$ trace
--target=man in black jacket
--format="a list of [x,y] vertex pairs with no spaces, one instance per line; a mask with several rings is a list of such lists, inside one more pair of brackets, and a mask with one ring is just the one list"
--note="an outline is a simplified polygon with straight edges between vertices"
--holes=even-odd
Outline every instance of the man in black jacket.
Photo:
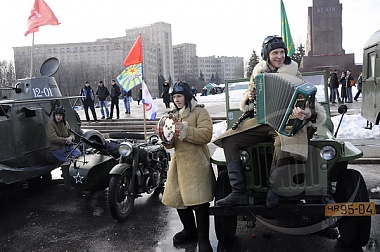
[[105,119],[105,115],[104,110],[105,108],[107,118],[109,117],[109,113],[107,101],[107,98],[110,94],[108,88],[104,86],[103,80],[102,82],[100,79],[98,87],[96,91],[96,95],[98,96],[100,109],[101,110],[102,118],[100,119]]
[[335,69],[331,72],[330,77],[330,85],[332,93],[332,104],[336,104],[336,100],[334,99],[337,99],[340,104],[341,102],[341,101],[339,97],[339,90],[338,92],[339,85],[339,81],[337,75],[337,69]]
[[116,105],[116,111],[117,119],[119,119],[119,97],[121,94],[120,87],[117,85],[115,80],[112,80],[111,83],[112,87],[111,88],[111,95],[110,93],[111,99],[111,108],[110,117],[106,118],[108,119],[112,119],[113,115],[113,110]]
[[86,118],[87,122],[90,122],[90,118],[88,113],[88,109],[89,107],[91,111],[95,122],[97,122],[97,118],[94,106],[94,102],[95,98],[94,92],[90,85],[88,81],[87,82],[86,80],[85,85],[81,90],[80,94],[82,97],[82,101],[84,108]]

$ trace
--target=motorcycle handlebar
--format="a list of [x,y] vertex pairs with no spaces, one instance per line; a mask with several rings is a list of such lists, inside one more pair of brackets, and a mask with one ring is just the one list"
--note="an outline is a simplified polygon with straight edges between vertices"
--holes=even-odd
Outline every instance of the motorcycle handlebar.
[[97,142],[89,140],[90,139],[87,139],[83,136],[79,134],[71,129],[70,128],[70,132],[71,132],[80,138],[81,141],[90,146],[94,148],[99,151],[106,151],[107,146]]

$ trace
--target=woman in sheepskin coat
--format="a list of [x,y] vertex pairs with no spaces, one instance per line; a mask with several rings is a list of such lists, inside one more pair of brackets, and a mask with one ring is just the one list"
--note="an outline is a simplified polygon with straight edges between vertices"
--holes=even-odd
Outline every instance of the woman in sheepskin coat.
[[[175,142],[165,146],[168,148],[175,148],[175,152],[172,156],[168,172],[168,175],[162,200],[164,204],[177,209],[181,221],[184,227],[182,231],[176,234],[173,238],[173,244],[180,244],[196,240],[198,241],[199,251],[212,251],[209,239],[209,202],[213,200],[213,189],[215,178],[210,163],[210,154],[207,144],[211,141],[213,125],[210,115],[203,105],[199,105],[193,96],[189,85],[184,82],[177,82],[170,90],[170,94],[175,107],[170,113],[179,119],[175,126],[176,130],[179,131],[179,135]],[[194,217],[193,210],[195,211],[196,223]]]
[[[307,127],[304,127],[294,135],[290,137],[278,134],[274,129],[267,125],[258,124],[257,120],[254,116],[254,89],[246,91],[240,104],[240,109],[249,116],[234,130],[230,129],[214,140],[215,145],[223,147],[227,163],[227,168],[232,191],[228,196],[216,202],[217,205],[248,205],[248,194],[246,190],[246,180],[240,157],[240,149],[257,143],[274,141],[274,145],[275,151],[273,159],[267,194],[267,207],[274,207],[279,204],[278,196],[275,192],[276,179],[281,179],[280,176],[274,176],[274,174],[279,174],[280,161],[290,157],[300,160],[307,160],[308,148]],[[254,85],[253,80],[258,73],[284,73],[303,78],[298,70],[298,64],[290,59],[287,55],[287,48],[281,37],[273,36],[268,36],[263,43],[262,54],[263,60],[256,65],[252,73],[251,80],[252,87]],[[326,113],[322,105],[316,102],[313,112],[308,106],[304,110],[297,107],[293,109],[293,113],[299,120],[309,120],[308,126],[317,127],[325,122],[326,118]]]

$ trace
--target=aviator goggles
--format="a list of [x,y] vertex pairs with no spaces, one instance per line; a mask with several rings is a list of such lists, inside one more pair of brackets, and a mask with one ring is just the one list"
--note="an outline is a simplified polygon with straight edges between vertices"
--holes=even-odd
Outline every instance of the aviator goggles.
[[277,35],[272,35],[274,36],[269,36],[265,38],[263,43],[266,44],[267,44],[273,41],[274,40],[278,41],[279,40],[283,41],[281,40],[283,40],[281,36]]

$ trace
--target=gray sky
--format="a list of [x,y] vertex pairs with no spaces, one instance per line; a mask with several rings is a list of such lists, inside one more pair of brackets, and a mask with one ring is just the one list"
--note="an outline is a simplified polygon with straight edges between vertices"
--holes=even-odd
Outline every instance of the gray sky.
[[[280,0],[224,1],[197,0],[187,1],[161,0],[141,0],[137,1],[119,0],[96,1],[74,0],[45,0],[56,16],[61,24],[57,26],[43,26],[35,35],[35,44],[46,44],[88,42],[92,42],[100,38],[124,37],[126,29],[162,21],[172,25],[173,45],[183,43],[193,43],[197,45],[197,55],[202,57],[209,56],[236,56],[243,57],[248,60],[253,50],[259,53],[261,49],[261,44],[266,35],[281,34],[280,5]],[[380,29],[380,0],[339,0],[343,5],[343,49],[348,53],[355,53],[355,62],[362,63],[362,48],[364,44],[373,33]],[[30,46],[32,42],[32,34],[24,37],[27,20],[35,0],[3,0],[0,4],[1,13],[0,18],[0,24],[2,35],[0,50],[0,60],[13,60],[13,46]],[[302,43],[305,47],[307,27],[307,15],[308,7],[312,5],[312,0],[283,0],[285,7],[293,39],[296,45]]]

